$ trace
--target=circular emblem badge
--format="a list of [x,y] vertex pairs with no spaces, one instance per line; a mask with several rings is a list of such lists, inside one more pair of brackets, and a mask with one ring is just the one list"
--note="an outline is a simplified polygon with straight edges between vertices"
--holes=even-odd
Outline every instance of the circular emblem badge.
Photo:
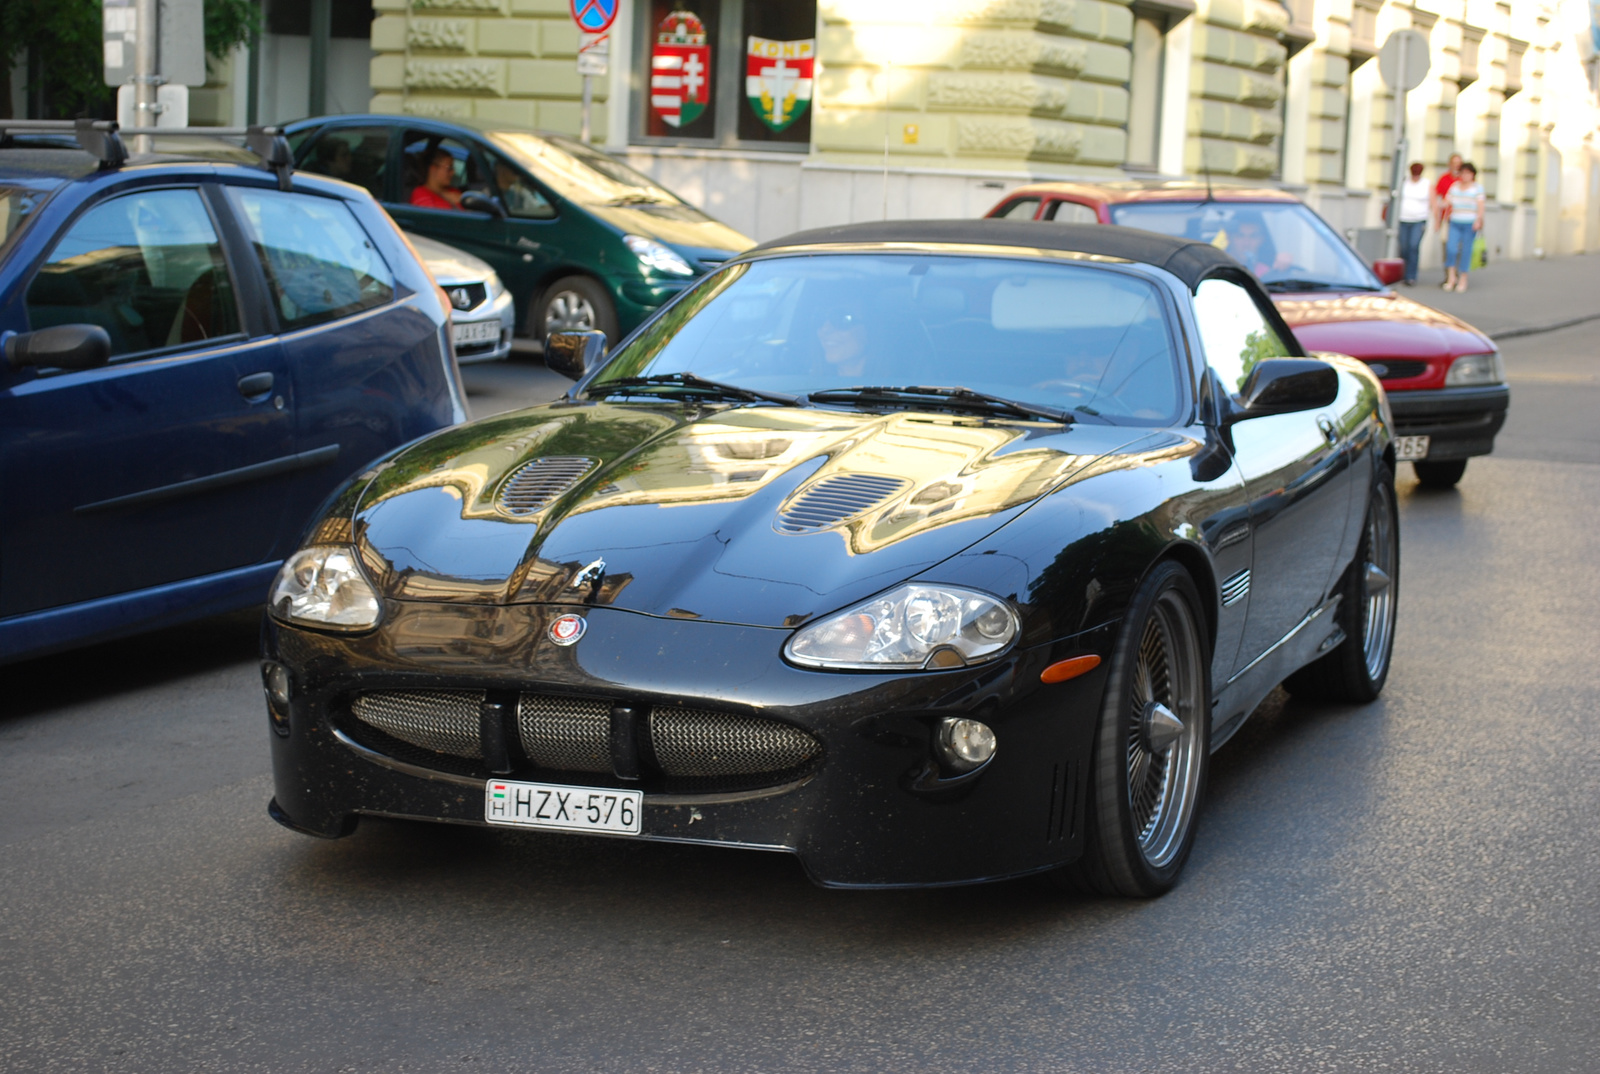
[[586,620],[578,615],[566,614],[553,621],[548,630],[548,636],[555,645],[568,646],[576,643],[583,635],[586,629]]

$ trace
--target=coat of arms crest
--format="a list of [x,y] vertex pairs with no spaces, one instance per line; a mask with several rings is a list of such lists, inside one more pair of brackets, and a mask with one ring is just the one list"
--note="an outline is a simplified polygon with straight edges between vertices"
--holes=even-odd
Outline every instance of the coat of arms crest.
[[812,97],[815,39],[779,41],[752,36],[748,38],[747,57],[746,94],[753,109],[764,125],[776,133],[793,124],[806,110]]
[[650,106],[665,123],[675,128],[687,127],[703,114],[710,101],[711,53],[704,24],[694,12],[676,8],[658,26],[651,58]]

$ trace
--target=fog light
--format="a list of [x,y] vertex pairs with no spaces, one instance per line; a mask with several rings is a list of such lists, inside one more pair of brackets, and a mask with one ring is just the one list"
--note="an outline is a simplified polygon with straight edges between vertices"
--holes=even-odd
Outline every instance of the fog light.
[[292,691],[291,678],[287,668],[274,662],[263,662],[261,669],[271,719],[274,731],[286,737],[289,733],[290,704]]
[[939,725],[937,742],[943,758],[950,767],[961,772],[974,770],[989,761],[997,750],[997,740],[994,731],[987,725],[979,721],[961,718],[945,718]]

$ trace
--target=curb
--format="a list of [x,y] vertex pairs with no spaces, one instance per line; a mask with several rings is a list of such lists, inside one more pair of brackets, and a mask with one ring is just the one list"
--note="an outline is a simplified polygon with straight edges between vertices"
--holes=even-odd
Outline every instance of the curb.
[[1600,312],[1582,316],[1544,325],[1514,327],[1488,334],[1491,340],[1498,341],[1560,330],[1600,319]]

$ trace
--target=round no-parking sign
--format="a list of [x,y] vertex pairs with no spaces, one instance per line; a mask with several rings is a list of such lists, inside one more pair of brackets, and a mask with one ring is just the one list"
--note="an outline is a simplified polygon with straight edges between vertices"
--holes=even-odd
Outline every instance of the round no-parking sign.
[[619,0],[569,0],[569,9],[574,20],[582,31],[590,33],[601,33],[609,29],[617,15]]

